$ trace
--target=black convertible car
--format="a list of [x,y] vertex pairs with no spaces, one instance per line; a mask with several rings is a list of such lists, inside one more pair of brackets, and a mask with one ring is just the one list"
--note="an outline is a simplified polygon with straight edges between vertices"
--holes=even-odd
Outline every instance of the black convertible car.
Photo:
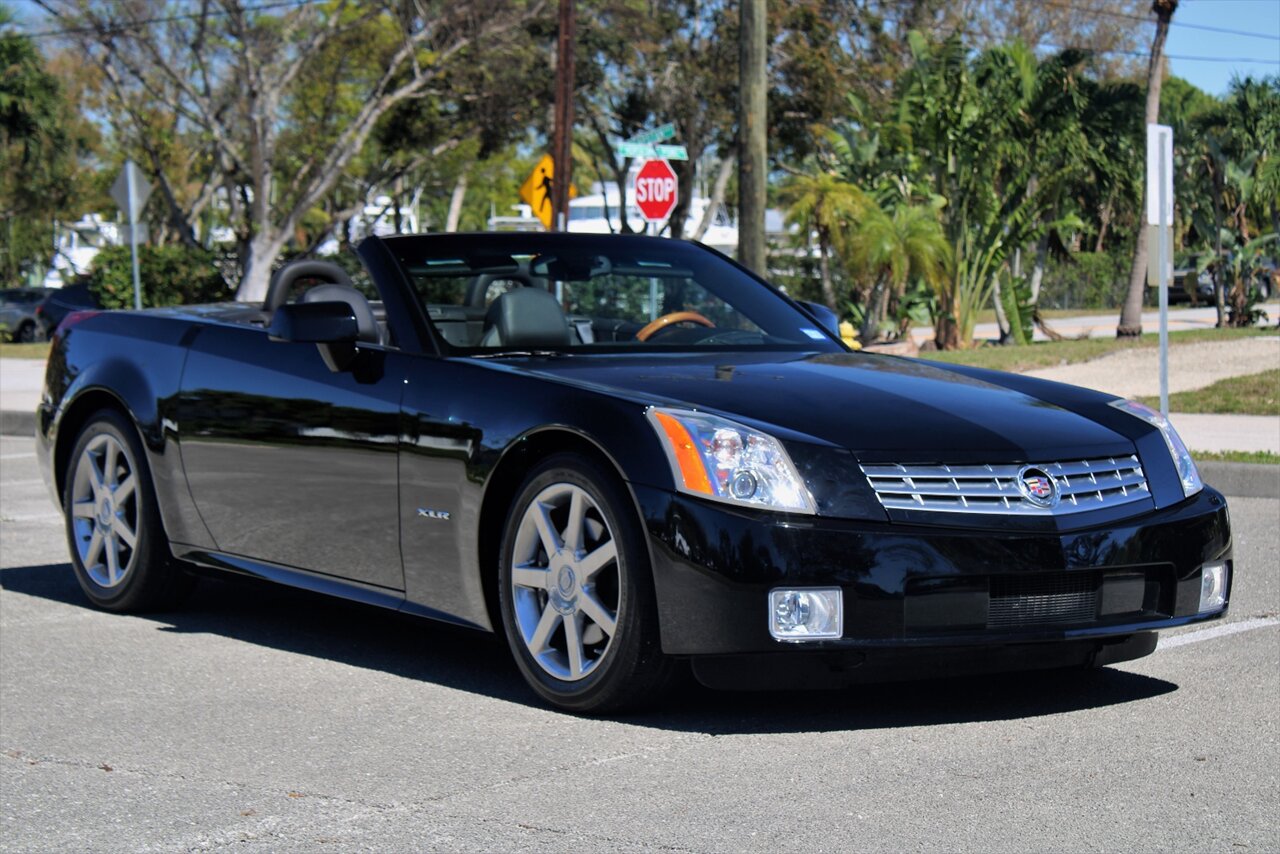
[[1172,426],[1144,406],[1083,389],[980,369],[849,352],[829,329],[828,312],[793,300],[719,254],[694,244],[632,236],[481,234],[370,238],[359,247],[367,282],[322,262],[295,263],[276,275],[265,303],[72,314],[54,342],[36,428],[43,471],[64,511],[74,571],[92,603],[116,611],[168,606],[187,590],[195,566],[240,573],[504,635],[529,685],[548,702],[576,711],[616,709],[657,694],[684,660],[703,683],[717,687],[810,686],[1004,669],[1094,667],[1151,653],[1159,630],[1224,616],[1232,575],[1228,505],[1204,485]]

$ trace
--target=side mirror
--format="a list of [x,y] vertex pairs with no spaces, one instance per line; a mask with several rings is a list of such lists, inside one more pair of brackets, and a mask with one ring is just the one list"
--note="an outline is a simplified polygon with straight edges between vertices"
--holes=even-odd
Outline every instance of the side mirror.
[[354,362],[357,354],[358,324],[352,308],[345,302],[286,303],[275,309],[268,331],[270,340],[280,342],[315,343],[327,367],[334,373],[348,370]]
[[835,311],[823,304],[798,300],[798,304],[825,329],[838,338],[840,337],[839,318]]

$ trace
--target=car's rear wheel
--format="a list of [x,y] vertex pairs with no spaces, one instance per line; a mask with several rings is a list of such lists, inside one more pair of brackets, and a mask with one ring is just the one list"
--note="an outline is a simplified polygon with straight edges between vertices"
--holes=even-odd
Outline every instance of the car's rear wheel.
[[169,553],[145,456],[132,425],[121,414],[107,409],[95,415],[83,428],[71,455],[65,482],[63,506],[72,565],[81,588],[94,605],[111,611],[140,611],[173,605],[188,592],[195,580],[178,566]]
[[14,335],[14,340],[19,343],[29,343],[43,340],[43,334],[35,322],[27,321],[20,326]]
[[569,711],[596,713],[618,710],[656,696],[670,679],[674,664],[661,653],[651,574],[640,527],[630,501],[618,478],[582,456],[565,454],[551,457],[529,474],[518,493],[504,531],[500,562],[500,601],[505,631],[522,675],[543,699]]

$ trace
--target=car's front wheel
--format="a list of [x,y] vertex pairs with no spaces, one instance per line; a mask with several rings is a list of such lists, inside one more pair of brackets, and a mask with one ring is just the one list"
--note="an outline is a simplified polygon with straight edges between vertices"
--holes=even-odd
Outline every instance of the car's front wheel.
[[500,602],[505,631],[520,671],[535,691],[548,702],[570,711],[590,713],[619,710],[658,695],[670,679],[674,664],[661,653],[651,573],[640,526],[628,496],[618,478],[582,456],[565,454],[549,458],[529,474],[518,493],[505,527],[500,557]]
[[188,592],[195,580],[180,568],[169,552],[146,460],[138,436],[125,416],[107,409],[95,415],[82,429],[71,455],[64,487],[63,507],[73,569],[83,592],[97,606],[110,611],[142,611],[174,604]]

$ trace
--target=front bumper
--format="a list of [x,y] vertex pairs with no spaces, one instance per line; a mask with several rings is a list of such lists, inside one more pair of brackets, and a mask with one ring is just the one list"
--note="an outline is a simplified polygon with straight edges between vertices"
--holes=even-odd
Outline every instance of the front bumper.
[[[1223,617],[1227,608],[1199,614],[1200,565],[1232,557],[1227,502],[1210,487],[1181,503],[1132,518],[1069,532],[1027,532],[971,527],[869,522],[742,511],[633,483],[648,533],[664,652],[684,656],[768,655],[846,658],[846,662],[889,661],[900,655],[939,660],[938,650],[948,647],[963,659],[992,659],[994,650],[1016,650],[1013,670],[1050,661],[1070,649],[1072,660],[1124,660],[1116,647],[1132,639],[1128,652],[1154,645],[1153,631]],[[768,633],[767,591],[778,586],[839,586],[844,600],[844,632],[840,640],[780,643]],[[1043,607],[1058,601],[1073,603],[1067,610]]]

